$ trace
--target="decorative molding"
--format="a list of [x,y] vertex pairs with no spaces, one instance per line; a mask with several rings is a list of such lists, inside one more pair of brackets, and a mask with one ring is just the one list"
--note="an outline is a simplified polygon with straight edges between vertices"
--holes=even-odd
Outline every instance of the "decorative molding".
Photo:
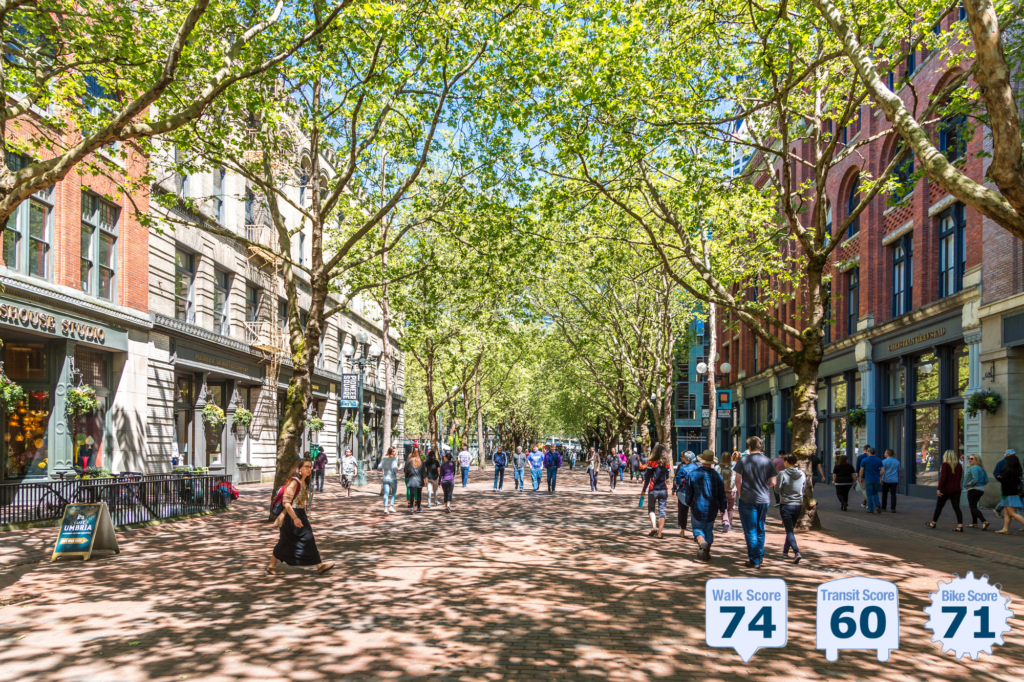
[[957,202],[957,198],[952,195],[947,195],[947,196],[935,203],[929,208],[928,213],[929,217],[933,217],[944,211]]
[[914,225],[914,221],[910,220],[895,230],[884,237],[882,241],[883,245],[887,246],[891,245],[909,233],[913,231]]
[[161,328],[192,339],[219,346],[226,347],[239,352],[259,357],[257,353],[253,353],[249,345],[229,337],[217,334],[204,328],[156,313],[151,313],[154,328]]
[[968,345],[973,344],[980,344],[982,340],[982,326],[978,326],[973,328],[963,330],[963,337],[964,343]]
[[859,267],[860,261],[860,253],[854,257],[848,260],[838,263],[836,267],[839,272],[847,272],[855,267]]
[[0,284],[5,294],[13,294],[38,303],[60,309],[77,316],[85,316],[84,313],[103,318],[108,321],[147,331],[153,328],[152,322],[144,318],[145,313],[137,312],[133,315],[118,309],[95,304],[90,301],[4,275],[0,275]]

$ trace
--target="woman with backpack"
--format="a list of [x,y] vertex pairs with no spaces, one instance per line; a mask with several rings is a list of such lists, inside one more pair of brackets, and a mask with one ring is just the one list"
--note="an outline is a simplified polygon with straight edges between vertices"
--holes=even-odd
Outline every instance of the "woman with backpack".
[[967,492],[968,503],[972,519],[971,528],[977,528],[980,521],[983,530],[987,529],[989,525],[978,508],[978,503],[984,493],[985,487],[988,482],[988,476],[983,467],[981,455],[969,455],[968,460],[968,465],[965,472],[962,486]]
[[606,471],[610,474],[609,492],[613,493],[615,492],[616,480],[619,474],[621,459],[615,452],[610,452],[606,458]]
[[671,461],[668,449],[660,443],[655,446],[649,465],[646,469],[644,483],[641,494],[641,499],[644,494],[648,493],[648,513],[651,523],[652,529],[649,533],[649,537],[663,538],[663,532],[666,518],[668,491],[667,483],[671,476]]
[[421,513],[421,497],[423,482],[426,475],[425,466],[419,455],[419,451],[414,451],[405,465],[405,473],[407,489],[409,493],[409,509],[410,513]]
[[1024,510],[1024,502],[1021,497],[1023,484],[1022,479],[1022,467],[1020,461],[1015,454],[1005,456],[1005,466],[995,475],[1001,484],[1001,489],[1004,520],[1004,527],[995,533],[1002,534],[1009,534],[1011,520],[1015,519],[1024,525],[1024,518],[1021,514]]
[[293,467],[286,483],[278,492],[274,499],[275,508],[279,503],[283,508],[275,520],[275,525],[279,529],[279,538],[265,573],[278,576],[284,572],[275,566],[279,560],[291,566],[316,566],[319,574],[325,573],[334,566],[333,562],[322,563],[307,514],[307,510],[310,499],[310,480],[313,462],[309,460],[299,460]]
[[433,450],[429,450],[426,458],[424,462],[424,467],[428,492],[428,509],[436,504],[440,505],[440,501],[435,499],[440,496],[439,476],[440,464]]

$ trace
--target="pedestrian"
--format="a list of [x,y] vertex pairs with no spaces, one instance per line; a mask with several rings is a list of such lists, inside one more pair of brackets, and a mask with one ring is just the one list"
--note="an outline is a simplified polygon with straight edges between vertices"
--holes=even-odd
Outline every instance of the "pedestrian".
[[631,454],[628,461],[628,467],[631,475],[630,482],[632,483],[639,478],[640,470],[639,466],[640,464],[640,455],[634,450]]
[[784,458],[786,467],[779,475],[779,482],[778,487],[781,501],[780,508],[780,516],[786,532],[786,539],[783,550],[783,558],[788,558],[790,549],[794,552],[794,564],[799,564],[801,557],[795,534],[795,526],[801,514],[804,491],[806,480],[806,474],[797,467],[797,457],[793,454],[787,454]]
[[569,451],[568,458],[569,458],[570,470],[574,469],[578,456],[578,451],[574,448]]
[[407,490],[409,491],[409,509],[410,513],[422,513],[421,506],[422,489],[425,477],[425,467],[418,451],[414,450],[412,454],[405,464],[405,472]]
[[598,473],[601,467],[599,455],[594,447],[591,446],[587,460],[588,466],[588,474],[590,482],[590,488],[591,492],[597,491],[598,485]]
[[545,465],[547,469],[547,479],[548,491],[554,493],[556,486],[556,479],[558,470],[562,465],[562,459],[558,451],[549,447],[549,451],[545,459]]
[[[779,450],[776,458],[773,462],[777,475],[783,471],[785,467],[785,463],[784,458],[785,454],[783,450]],[[780,507],[780,495],[779,491],[776,487],[773,491],[776,503],[775,506]]]
[[677,519],[680,535],[685,537],[689,514],[689,502],[687,497],[686,482],[688,474],[697,469],[696,456],[692,451],[687,450],[683,454],[675,476],[672,490],[677,497]]
[[890,511],[896,514],[896,499],[901,465],[892,449],[887,449],[884,454],[884,458],[882,462],[883,467],[881,475],[881,502],[879,513],[884,512],[887,505],[887,497],[891,493],[891,502]]
[[515,489],[521,492],[524,488],[524,478],[528,457],[523,451],[522,446],[517,446],[516,451],[512,457],[512,464],[513,468]]
[[323,492],[324,487],[325,471],[327,466],[328,460],[327,456],[322,449],[317,456],[313,464],[313,474],[314,478],[313,487],[314,491],[319,492]]
[[994,472],[996,479],[1000,481],[1004,522],[1004,527],[995,533],[1008,535],[1013,518],[1024,525],[1024,502],[1021,497],[1024,492],[1024,481],[1022,481],[1022,466],[1015,452],[1011,448],[1000,463],[1003,467],[997,466],[998,475]]
[[341,461],[341,485],[346,491],[346,497],[351,497],[351,487],[358,471],[358,465],[357,461],[353,455],[351,448],[346,448],[344,456]]
[[503,484],[505,469],[508,463],[508,457],[502,450],[502,446],[498,445],[497,450],[494,454],[492,459],[494,468],[494,490],[499,491],[503,488]]
[[659,442],[655,447],[653,452],[650,466],[646,468],[645,478],[641,494],[641,499],[645,492],[648,496],[648,513],[652,528],[648,537],[662,538],[665,523],[668,492],[667,483],[671,475],[671,461],[667,447]]
[[939,474],[939,480],[937,494],[938,498],[932,522],[927,523],[929,527],[934,528],[947,501],[950,502],[957,520],[957,525],[953,530],[957,532],[963,532],[962,521],[963,521],[960,500],[962,489],[963,470],[956,453],[952,450],[947,450],[943,455],[942,465]]
[[870,445],[866,445],[856,458],[854,467],[857,474],[857,484],[863,495],[863,500],[861,504],[861,508],[867,508],[867,491],[863,481],[859,479],[859,474],[863,460],[871,454],[873,453],[873,449]]
[[620,459],[616,453],[609,453],[605,461],[605,469],[609,474],[609,492],[614,494],[616,485],[616,479],[619,473],[620,465]]
[[536,444],[535,444],[527,458],[530,468],[532,483],[532,489],[535,491],[539,489],[540,484],[544,468],[545,457]]
[[872,449],[866,457],[861,458],[861,465],[859,471],[859,475],[862,486],[865,488],[868,507],[867,513],[871,514],[875,514],[875,509],[880,507],[879,497],[879,493],[881,482],[881,474],[883,467],[883,461],[875,456]]
[[469,472],[472,462],[472,457],[468,450],[464,449],[458,453],[458,461],[462,476],[462,487],[464,488],[468,486]]
[[768,506],[771,499],[769,491],[777,485],[777,474],[773,462],[762,453],[763,444],[759,437],[753,436],[747,439],[748,453],[740,458],[733,468],[738,475],[737,484],[739,491],[738,509],[747,548],[748,560],[745,567],[760,568],[764,556],[765,524]]
[[841,505],[841,511],[847,511],[849,502],[849,493],[855,482],[853,478],[857,475],[853,465],[849,464],[847,455],[842,454],[837,457],[836,463],[833,468],[833,485],[835,486],[837,497]]
[[968,465],[964,473],[963,488],[966,492],[972,522],[968,527],[977,528],[979,521],[982,525],[982,530],[986,530],[989,525],[978,507],[978,503],[984,493],[985,488],[988,482],[988,476],[983,467],[981,455],[969,455],[968,460]]
[[424,462],[424,468],[426,479],[426,485],[428,492],[428,509],[441,502],[437,499],[440,495],[440,485],[439,481],[440,471],[440,463],[433,449],[428,451],[427,456]]
[[334,566],[333,562],[323,563],[319,554],[307,513],[310,496],[310,480],[313,462],[306,460],[299,460],[293,466],[285,484],[279,492],[283,510],[275,520],[275,525],[279,530],[279,537],[266,570],[266,574],[279,575],[284,572],[276,568],[277,562],[282,561],[290,566],[316,566],[319,574],[325,573]]
[[445,510],[446,514],[451,512],[451,504],[454,485],[456,467],[450,452],[443,455],[443,460],[440,466],[440,483],[444,496]]
[[385,514],[397,512],[394,506],[397,492],[398,463],[395,448],[390,446],[385,455],[381,460],[377,468],[382,471],[382,488],[381,493],[383,498]]
[[733,519],[733,510],[737,493],[736,480],[736,476],[734,468],[735,463],[739,461],[740,455],[738,451],[734,450],[729,457],[723,455],[723,460],[720,469],[720,475],[722,476],[725,490],[726,503],[725,507],[722,511],[723,527],[724,532],[730,532]]
[[826,481],[826,476],[822,464],[822,459],[816,452],[811,459],[812,478],[815,483]]
[[717,464],[717,458],[712,450],[704,450],[699,458],[700,466],[688,474],[686,481],[687,496],[692,517],[692,530],[694,542],[698,545],[698,560],[709,561],[711,557],[710,550],[714,540],[713,530],[715,521],[719,512],[724,510],[727,504],[723,479],[713,467]]
[[619,477],[619,482],[624,481],[624,473],[627,463],[627,458],[624,452],[620,451],[618,452],[618,456],[620,460],[620,464],[618,469]]

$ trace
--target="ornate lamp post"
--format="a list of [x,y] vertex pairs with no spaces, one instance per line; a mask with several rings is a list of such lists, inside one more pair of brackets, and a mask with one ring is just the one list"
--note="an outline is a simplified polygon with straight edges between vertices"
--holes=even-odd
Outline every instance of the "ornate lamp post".
[[366,486],[366,470],[363,449],[363,389],[364,373],[366,368],[376,363],[381,353],[381,347],[375,342],[367,348],[368,335],[366,331],[360,330],[355,334],[359,352],[359,356],[355,357],[356,350],[348,343],[344,344],[342,351],[343,356],[348,359],[359,368],[357,387],[358,419],[357,444],[357,451],[356,455],[358,466],[356,486]]

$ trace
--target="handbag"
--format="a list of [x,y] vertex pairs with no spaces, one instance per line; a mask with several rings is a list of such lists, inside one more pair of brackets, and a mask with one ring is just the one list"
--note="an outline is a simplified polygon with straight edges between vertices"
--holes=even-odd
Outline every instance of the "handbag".
[[277,517],[284,512],[284,506],[283,499],[285,490],[291,481],[297,481],[301,487],[301,483],[297,477],[293,477],[279,488],[273,499],[270,510],[271,515],[276,518]]

